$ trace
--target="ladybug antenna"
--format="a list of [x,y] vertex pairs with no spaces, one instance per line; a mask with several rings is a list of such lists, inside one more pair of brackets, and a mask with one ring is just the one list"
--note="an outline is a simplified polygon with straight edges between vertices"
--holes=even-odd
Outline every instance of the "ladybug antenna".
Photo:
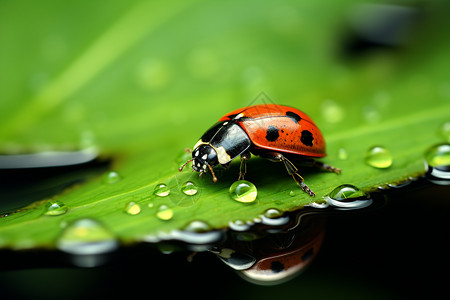
[[206,165],[210,168],[209,169],[211,172],[213,178],[213,182],[217,182],[217,177],[216,177],[212,167],[208,164]]
[[186,165],[194,160],[193,158],[189,160],[182,165],[178,170],[181,172]]

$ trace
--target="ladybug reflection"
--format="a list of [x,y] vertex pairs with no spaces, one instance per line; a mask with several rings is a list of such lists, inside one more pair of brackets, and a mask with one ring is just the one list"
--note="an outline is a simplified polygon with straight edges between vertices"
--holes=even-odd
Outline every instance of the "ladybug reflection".
[[302,273],[305,269],[313,260],[317,254],[322,244],[324,236],[324,226],[325,222],[323,217],[314,217],[307,221],[308,224],[303,224],[300,229],[295,232],[281,233],[251,242],[242,242],[232,246],[232,248],[223,248],[216,253],[221,260],[236,270],[241,277],[250,282],[262,285],[276,285],[287,281]]
[[241,157],[239,180],[243,180],[246,173],[246,161],[251,157],[251,153],[268,159],[275,162],[283,162],[289,175],[299,184],[301,188],[311,196],[316,196],[305,183],[297,168],[288,158],[301,159],[303,164],[317,167],[330,172],[341,173],[340,169],[331,166],[314,160],[314,158],[320,158],[326,156],[324,139],[320,131],[311,118],[301,111],[292,107],[273,104],[263,104],[241,108],[231,112],[220,118],[218,122],[205,132],[201,138],[194,146],[191,159],[179,168],[180,172],[187,163],[193,162],[192,167],[193,171],[197,171],[201,174],[210,171],[214,182],[218,181],[212,168],[220,164],[226,168],[237,155]]

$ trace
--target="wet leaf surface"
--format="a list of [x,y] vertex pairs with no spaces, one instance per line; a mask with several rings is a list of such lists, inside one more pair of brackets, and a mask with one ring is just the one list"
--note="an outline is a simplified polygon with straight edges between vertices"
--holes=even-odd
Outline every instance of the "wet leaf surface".
[[[95,220],[122,244],[169,238],[173,232],[189,229],[193,221],[201,221],[209,229],[223,229],[236,220],[251,221],[273,208],[282,211],[293,211],[322,198],[342,184],[351,184],[367,192],[425,174],[424,155],[433,145],[448,141],[442,126],[450,121],[450,98],[448,58],[450,43],[435,30],[447,22],[436,3],[430,1],[434,16],[413,34],[414,39],[400,48],[385,48],[360,56],[339,56],[348,24],[347,13],[356,1],[329,3],[329,9],[309,11],[308,5],[287,0],[283,7],[267,2],[251,1],[244,8],[237,3],[169,2],[162,4],[150,1],[114,5],[107,13],[100,7],[90,7],[90,2],[79,2],[77,9],[61,8],[49,0],[38,6],[51,19],[23,10],[20,4],[1,3],[0,28],[16,28],[15,32],[0,31],[4,46],[0,49],[2,70],[0,76],[2,83],[0,110],[0,150],[9,155],[54,151],[58,152],[96,149],[100,159],[111,162],[87,176],[83,175],[55,193],[42,193],[42,184],[20,184],[22,177],[12,191],[5,187],[1,202],[12,203],[28,198],[34,201],[19,209],[3,208],[0,220],[0,247],[13,249],[54,248],[68,224],[84,219]],[[297,107],[313,118],[325,137],[328,156],[320,160],[343,170],[340,175],[300,167],[300,173],[317,197],[312,198],[301,190],[285,172],[284,166],[255,157],[249,160],[246,179],[257,187],[257,199],[249,203],[241,203],[231,199],[228,190],[238,176],[239,162],[233,162],[228,170],[216,169],[217,182],[213,183],[209,174],[199,177],[187,168],[179,173],[178,168],[186,159],[184,148],[193,146],[200,136],[225,113],[250,104],[263,90],[274,102]],[[389,151],[392,164],[381,168],[367,162],[367,152],[375,146],[381,146]],[[49,203],[62,203],[65,212],[48,215]],[[222,11],[234,12],[238,6],[241,13],[230,23]],[[79,29],[63,24],[77,24],[81,15],[86,22]],[[31,32],[22,20],[38,24]],[[188,182],[193,184],[197,192],[185,188]],[[1,176],[7,178],[11,171],[3,170]],[[63,177],[74,173],[71,169]],[[290,12],[286,18],[285,6]]]

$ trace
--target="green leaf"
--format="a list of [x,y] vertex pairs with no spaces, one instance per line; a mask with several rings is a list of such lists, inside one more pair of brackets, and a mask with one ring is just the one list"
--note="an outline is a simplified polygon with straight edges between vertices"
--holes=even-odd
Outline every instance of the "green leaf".
[[[0,219],[0,247],[13,249],[54,248],[64,228],[80,218],[96,219],[123,244],[163,239],[197,221],[202,221],[208,230],[221,229],[238,220],[252,222],[273,207],[282,212],[296,210],[313,201],[319,201],[340,184],[352,184],[366,191],[401,182],[424,174],[424,152],[433,145],[447,140],[440,130],[444,123],[450,121],[450,95],[447,59],[450,43],[436,35],[427,34],[449,22],[435,9],[435,18],[413,34],[414,39],[403,52],[387,49],[356,58],[341,58],[335,49],[343,46],[345,39],[341,33],[348,25],[348,13],[355,1],[328,3],[327,9],[312,1],[286,1],[283,5],[251,0],[243,7],[240,2],[164,2],[114,3],[108,12],[88,1],[70,7],[58,6],[56,1],[49,0],[38,5],[46,17],[22,11],[22,4],[2,3],[0,11],[0,38],[7,46],[0,48],[1,80],[4,84],[0,97],[7,100],[0,103],[0,146],[4,153],[14,154],[27,152],[76,150],[88,146],[99,150],[101,156],[112,160],[111,170],[117,172],[112,180],[107,173],[92,177],[49,199],[43,199]],[[285,171],[284,166],[255,157],[249,161],[246,179],[255,184],[258,190],[257,200],[251,203],[240,203],[229,197],[228,188],[237,179],[239,163],[234,161],[228,170],[215,170],[219,182],[213,183],[210,176],[199,177],[187,169],[178,173],[178,167],[187,159],[183,149],[193,145],[205,130],[227,112],[248,104],[263,90],[276,102],[297,107],[310,115],[322,131],[327,143],[327,156],[321,161],[342,169],[341,175],[301,167],[300,173],[317,197],[312,198],[302,191]],[[393,164],[381,170],[365,163],[366,151],[373,146],[383,146],[391,152]],[[44,215],[50,201],[58,201],[67,207],[67,213]],[[181,189],[188,180],[199,189],[195,195],[185,195]],[[154,194],[154,188],[165,183],[171,192],[163,197]],[[31,33],[25,24],[37,24]],[[161,205],[171,210],[160,214]],[[17,28],[13,33],[3,28]]]

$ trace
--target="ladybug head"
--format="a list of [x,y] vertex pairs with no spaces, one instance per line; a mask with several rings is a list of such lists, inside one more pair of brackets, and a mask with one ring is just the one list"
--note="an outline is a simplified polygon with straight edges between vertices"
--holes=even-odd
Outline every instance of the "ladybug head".
[[200,144],[192,153],[192,158],[182,166],[179,170],[181,171],[185,165],[191,161],[193,162],[192,167],[193,171],[200,172],[200,176],[209,169],[213,177],[213,181],[216,182],[217,180],[212,168],[218,164],[217,153],[214,148],[207,144]]

